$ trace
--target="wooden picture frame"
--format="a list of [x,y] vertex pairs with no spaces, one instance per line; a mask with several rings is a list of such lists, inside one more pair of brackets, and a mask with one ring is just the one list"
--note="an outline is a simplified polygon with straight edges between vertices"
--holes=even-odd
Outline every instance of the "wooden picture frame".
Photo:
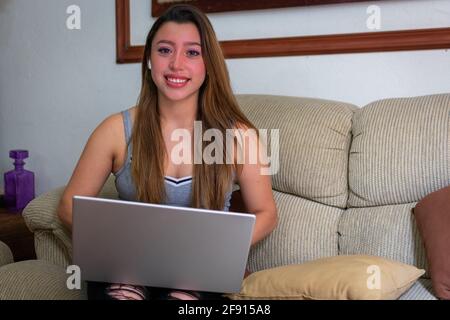
[[[448,28],[440,28],[376,32],[309,36],[290,37],[259,39],[248,39],[224,41],[220,41],[226,59],[237,58],[270,57],[280,56],[313,55],[355,53],[415,50],[445,49],[450,48],[450,27]],[[116,43],[117,63],[134,63],[141,62],[144,49],[144,45],[132,46],[130,35],[130,0],[116,0]]]
[[[252,10],[261,9],[282,8],[300,6],[320,5],[329,4],[346,3],[368,1],[366,0],[230,0],[226,1],[208,0],[160,0],[162,1],[152,0],[152,17],[158,17],[173,4],[190,4],[200,8],[204,13],[220,12],[233,11]],[[371,0],[374,1],[381,1],[379,0]]]

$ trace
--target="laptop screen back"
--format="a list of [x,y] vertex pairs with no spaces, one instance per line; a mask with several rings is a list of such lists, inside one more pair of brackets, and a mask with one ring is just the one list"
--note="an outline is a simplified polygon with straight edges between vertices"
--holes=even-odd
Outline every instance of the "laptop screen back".
[[80,266],[82,280],[115,283],[119,283],[212,292],[238,292],[241,286],[247,261],[255,219],[255,215],[189,208],[184,208],[125,201],[75,196],[73,203],[73,264]]

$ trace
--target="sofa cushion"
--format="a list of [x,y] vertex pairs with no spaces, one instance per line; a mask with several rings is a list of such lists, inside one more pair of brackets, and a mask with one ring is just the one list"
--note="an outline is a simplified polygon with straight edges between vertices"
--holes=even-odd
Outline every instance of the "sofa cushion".
[[66,272],[65,268],[50,263],[42,260],[27,260],[9,264],[0,268],[0,300],[70,300],[87,299],[87,292],[85,283],[81,282],[81,288],[77,289],[69,290],[67,286],[67,280],[69,276]]
[[[347,176],[348,153],[351,136],[351,120],[353,112],[357,107],[350,104],[326,100],[306,98],[263,95],[237,95],[238,101],[243,111],[258,129],[279,129],[279,170],[273,177],[273,188],[278,191],[292,194],[325,204],[342,208],[346,206],[348,185]],[[269,138],[271,131],[267,131]],[[273,156],[273,149],[269,155]]]
[[430,268],[430,273],[434,290],[439,298],[443,299],[450,300],[450,238],[449,234],[450,224],[450,186],[434,192],[428,195],[418,203],[414,209],[414,214],[417,221],[419,231],[424,241],[428,261]]
[[410,204],[385,206],[366,208],[353,208],[345,211],[339,223],[339,254],[350,255],[373,255],[387,258],[424,269],[428,269],[424,246],[412,212],[415,203]]
[[450,116],[450,94],[440,94],[419,97],[387,99],[374,102],[356,111],[353,117],[353,138],[350,151],[349,162],[349,207],[361,207],[407,203],[418,201],[431,192],[450,184],[449,126]]
[[435,296],[432,288],[432,284],[430,279],[420,278],[419,280],[414,283],[412,287],[399,297],[399,300],[437,300],[436,296]]
[[4,242],[0,241],[0,266],[2,266],[13,262],[13,255],[10,249]]
[[64,191],[64,187],[58,187],[37,197],[30,202],[26,207],[23,212],[23,216],[26,223],[29,229],[33,232],[40,229],[49,230],[53,230],[64,227],[60,221],[57,216],[57,208],[61,197]]
[[40,229],[35,231],[34,235],[35,241],[35,247],[36,255],[40,260],[44,260],[49,262],[53,264],[61,266],[65,268],[72,263],[72,245],[66,246],[64,241],[57,237],[52,231]]
[[248,276],[243,282],[240,293],[225,295],[232,299],[296,299],[301,300],[305,299],[320,300],[367,300],[396,299],[411,287],[416,280],[425,272],[412,266],[387,259],[374,256],[349,255],[351,256],[339,256],[320,259],[300,264],[296,264],[259,271]]
[[339,219],[342,214],[343,210],[307,200],[291,195],[274,191],[274,196],[278,210],[279,217],[277,226],[271,234],[252,248],[249,255],[248,263],[248,267],[251,272],[274,267],[290,264],[296,264],[325,257],[338,255],[338,236],[337,231]]

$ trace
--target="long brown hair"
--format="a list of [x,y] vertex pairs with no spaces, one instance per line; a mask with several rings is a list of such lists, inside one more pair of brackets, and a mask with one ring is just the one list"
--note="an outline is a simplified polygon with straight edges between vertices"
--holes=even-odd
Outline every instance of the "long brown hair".
[[[198,103],[197,120],[202,122],[203,131],[211,128],[220,130],[222,137],[226,137],[226,129],[234,129],[237,125],[255,129],[251,122],[247,119],[240,109],[231,89],[229,76],[222,51],[211,24],[206,15],[196,8],[189,5],[174,5],[155,21],[147,36],[142,63],[142,86],[138,101],[131,141],[133,145],[132,158],[132,174],[136,187],[137,201],[156,203],[163,203],[165,198],[164,175],[164,163],[168,156],[166,151],[161,128],[158,101],[157,87],[152,79],[148,64],[151,52],[151,44],[157,32],[163,24],[169,21],[179,23],[193,23],[197,28],[200,35],[202,53],[206,71],[205,81],[200,88]],[[230,191],[235,166],[226,163],[226,154],[231,150],[226,150],[225,139],[224,140],[222,163],[206,164],[194,164],[192,177],[192,207],[223,210],[226,192]],[[202,142],[202,155],[206,144]]]

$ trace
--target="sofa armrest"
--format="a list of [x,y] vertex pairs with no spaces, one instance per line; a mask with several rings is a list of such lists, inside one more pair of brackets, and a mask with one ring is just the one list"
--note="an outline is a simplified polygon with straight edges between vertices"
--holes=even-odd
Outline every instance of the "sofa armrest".
[[7,264],[14,262],[12,253],[9,247],[4,243],[0,241],[0,267]]
[[22,213],[26,224],[30,230],[34,234],[35,246],[36,258],[44,260],[63,266],[70,264],[72,254],[71,233],[62,223],[57,215],[57,208],[65,187],[59,187],[35,198],[28,204]]
[[[48,252],[44,255],[39,248],[43,248],[43,250],[52,251],[51,247],[55,247],[55,251],[61,251],[61,245],[63,250],[67,252],[65,255],[71,258],[72,248],[71,232],[63,224],[57,215],[57,210],[60,199],[66,186],[63,186],[52,190],[33,199],[26,207],[23,212],[23,216],[26,223],[31,232],[35,233],[35,242],[37,258],[43,258],[48,260]],[[110,175],[98,196],[98,197],[105,198],[117,199],[117,193],[114,182],[114,176]],[[39,241],[47,243],[42,246]],[[60,244],[55,243],[51,243],[58,240]],[[57,260],[51,259],[54,263]],[[56,245],[60,248],[56,249]]]
[[64,267],[41,260],[27,260],[6,265],[0,268],[0,301],[3,300],[83,300],[87,299],[87,288],[86,283],[82,280],[80,289],[68,289],[67,284],[68,276]]
[[70,240],[70,235],[57,216],[57,208],[65,187],[60,187],[50,191],[35,198],[27,205],[22,214],[27,225],[30,231],[34,233],[42,230],[53,232],[64,229],[66,235]]

